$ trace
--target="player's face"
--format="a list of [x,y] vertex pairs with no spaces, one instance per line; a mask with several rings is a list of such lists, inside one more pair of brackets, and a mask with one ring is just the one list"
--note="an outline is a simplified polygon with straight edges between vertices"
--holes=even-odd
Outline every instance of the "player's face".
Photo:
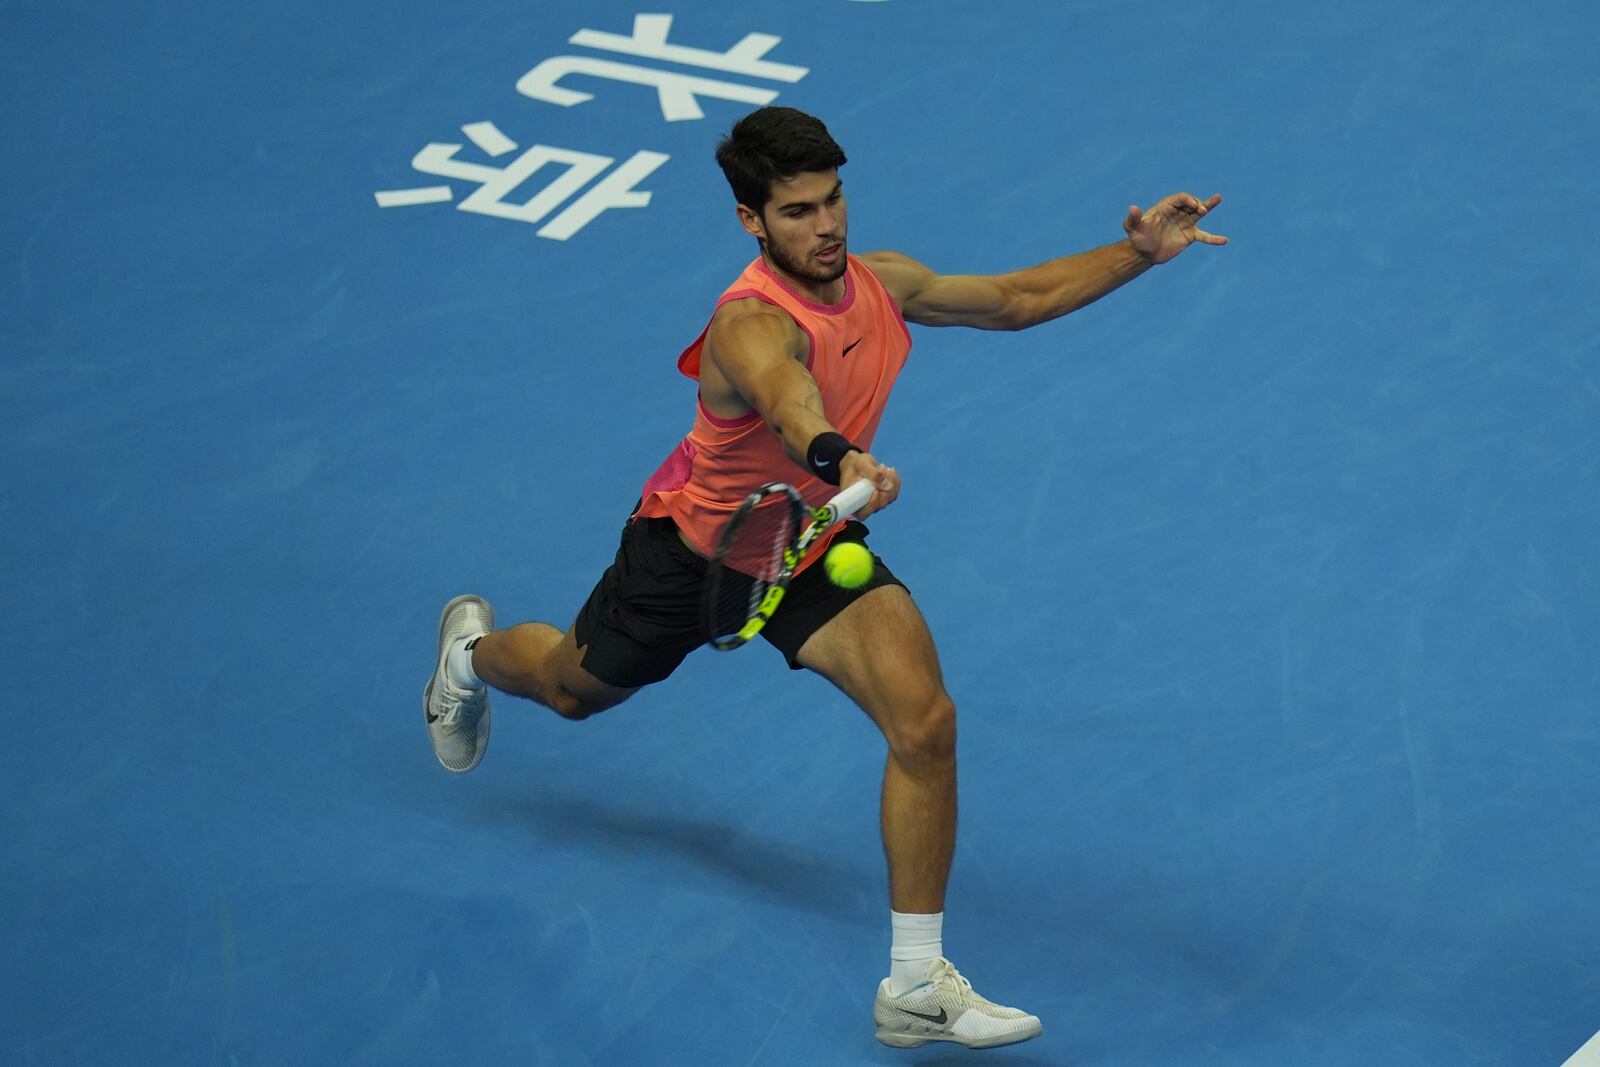
[[758,217],[751,212],[745,227],[765,243],[767,253],[775,265],[791,276],[812,283],[829,284],[843,277],[846,268],[847,207],[836,168],[823,172],[807,172],[786,180],[774,180],[771,198]]

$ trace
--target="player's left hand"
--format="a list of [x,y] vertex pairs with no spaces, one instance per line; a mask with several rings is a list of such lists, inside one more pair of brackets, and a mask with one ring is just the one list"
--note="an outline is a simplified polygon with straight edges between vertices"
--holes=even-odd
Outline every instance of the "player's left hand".
[[1226,244],[1228,238],[1198,229],[1199,220],[1219,205],[1222,199],[1220,195],[1213,195],[1204,203],[1186,192],[1164,198],[1144,213],[1137,205],[1131,205],[1123,224],[1132,247],[1153,264],[1166,263],[1196,241],[1214,245]]

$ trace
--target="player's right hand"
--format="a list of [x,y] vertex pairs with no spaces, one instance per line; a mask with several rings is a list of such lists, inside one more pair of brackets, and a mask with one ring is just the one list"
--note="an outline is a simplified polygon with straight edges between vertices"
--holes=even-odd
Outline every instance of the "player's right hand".
[[900,476],[895,468],[883,465],[869,453],[854,451],[847,454],[840,463],[841,489],[863,479],[869,480],[874,485],[874,492],[866,505],[855,513],[858,518],[865,518],[889,505],[898,497],[901,484]]

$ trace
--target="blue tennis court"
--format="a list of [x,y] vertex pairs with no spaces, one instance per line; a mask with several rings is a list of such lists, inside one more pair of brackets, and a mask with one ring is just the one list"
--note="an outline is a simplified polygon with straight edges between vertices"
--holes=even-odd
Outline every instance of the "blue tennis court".
[[[638,6],[618,3],[0,4],[8,194],[0,214],[0,422],[8,737],[0,761],[0,1064],[703,1065],[1522,1065],[1559,1067],[1600,1029],[1600,271],[1589,208],[1600,157],[1600,14],[1584,3],[962,3],[951,0]],[[569,622],[607,562],[641,485],[690,426],[695,390],[674,363],[754,250],[711,153],[735,118],[769,101],[817,113],[847,152],[852,251],[898,248],[943,272],[998,273],[1117,240],[1126,208],[1181,191],[1226,197],[1206,226],[1224,234],[1069,318],[1016,334],[921,329],[875,448],[906,486],[872,537],[928,616],[960,714],[961,826],[943,944],[983,993],[1041,1016],[1041,1038],[996,1052],[880,1047],[870,1017],[890,938],[877,812],[884,740],[835,689],[766,648],[694,654],[671,680],[584,724],[499,696],[487,760],[465,777],[437,766],[419,715],[440,605],[462,591],[485,595],[502,621]]]

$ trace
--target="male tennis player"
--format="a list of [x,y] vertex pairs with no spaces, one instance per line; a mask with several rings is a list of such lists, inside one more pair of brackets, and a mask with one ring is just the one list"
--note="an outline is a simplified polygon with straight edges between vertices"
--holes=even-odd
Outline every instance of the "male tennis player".
[[[1126,240],[996,277],[940,275],[899,252],[848,254],[846,204],[837,170],[847,159],[819,120],[793,109],[768,106],[740,120],[716,150],[743,228],[757,240],[760,254],[722,295],[706,329],[679,359],[680,370],[700,383],[693,428],[644,486],[615,558],[566,632],[536,621],[496,631],[490,606],[475,595],[455,598],[441,612],[435,670],[424,691],[425,718],[434,751],[445,768],[464,773],[481,761],[491,729],[486,686],[536,701],[569,719],[584,719],[667,677],[707,636],[701,602],[702,581],[722,524],[748,492],[769,481],[790,482],[813,507],[863,478],[876,487],[860,518],[892,503],[901,491],[900,477],[871,454],[873,436],[911,343],[905,323],[1012,331],[1047,322],[1096,300],[1196,242],[1224,244],[1196,224],[1221,202],[1177,193],[1145,212],[1131,206],[1123,222]],[[879,1040],[905,1048],[940,1039],[978,1048],[1009,1044],[1041,1033],[1037,1017],[987,1001],[942,955],[942,917],[957,820],[955,705],[945,690],[932,637],[909,592],[877,558],[873,578],[859,589],[837,588],[815,566],[799,570],[781,607],[762,633],[790,662],[830,679],[874,720],[888,742],[880,822],[889,871],[892,937],[890,975],[879,984],[874,1012]],[[862,541],[867,530],[851,521],[835,536]]]

